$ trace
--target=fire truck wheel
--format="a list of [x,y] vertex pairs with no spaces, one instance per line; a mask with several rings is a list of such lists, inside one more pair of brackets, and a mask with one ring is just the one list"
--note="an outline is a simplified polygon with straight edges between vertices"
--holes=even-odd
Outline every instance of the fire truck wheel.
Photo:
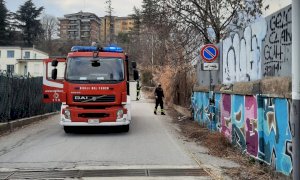
[[64,129],[65,133],[71,133],[72,131],[72,127],[66,126],[64,126]]
[[125,126],[122,126],[122,131],[124,132],[128,132],[130,128],[129,127],[131,126],[127,125],[123,125]]

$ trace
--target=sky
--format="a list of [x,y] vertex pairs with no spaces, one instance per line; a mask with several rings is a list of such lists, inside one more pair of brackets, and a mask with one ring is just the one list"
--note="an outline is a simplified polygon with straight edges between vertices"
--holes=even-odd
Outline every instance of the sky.
[[[68,14],[77,12],[81,11],[94,13],[101,17],[106,15],[107,7],[106,0],[33,0],[33,3],[38,7],[42,6],[45,8],[44,13],[52,15],[56,17],[63,17],[64,14]],[[133,14],[133,6],[140,8],[143,0],[111,0],[113,9],[113,15],[118,16],[128,16],[129,14]],[[23,5],[26,0],[5,0],[7,9],[10,11],[15,12],[19,9],[20,5]]]
[[271,6],[270,7],[264,14],[264,16],[266,16],[272,14],[272,13],[277,11],[286,6],[292,3],[292,0],[264,0],[264,4],[267,5]]
[[[56,17],[63,17],[64,14],[68,14],[77,12],[82,11],[94,13],[101,17],[106,15],[106,0],[33,0],[33,3],[38,7],[42,6],[45,8],[44,13],[52,15]],[[112,0],[112,7],[114,8],[113,15],[118,16],[127,16],[133,13],[133,6],[140,8],[143,0]],[[264,11],[264,16],[266,16],[290,4],[291,4],[292,0],[264,0],[265,5],[270,5],[270,7],[265,13]],[[9,10],[13,12],[17,11],[20,5],[24,4],[25,0],[6,0],[6,5]]]

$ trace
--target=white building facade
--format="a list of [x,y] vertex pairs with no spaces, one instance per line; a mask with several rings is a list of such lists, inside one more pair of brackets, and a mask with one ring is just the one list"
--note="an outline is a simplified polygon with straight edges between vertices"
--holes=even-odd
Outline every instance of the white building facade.
[[0,69],[1,71],[5,71],[12,74],[21,76],[30,74],[30,75],[34,77],[43,76],[43,59],[49,58],[49,55],[46,53],[41,51],[34,48],[25,48],[13,46],[0,46]]

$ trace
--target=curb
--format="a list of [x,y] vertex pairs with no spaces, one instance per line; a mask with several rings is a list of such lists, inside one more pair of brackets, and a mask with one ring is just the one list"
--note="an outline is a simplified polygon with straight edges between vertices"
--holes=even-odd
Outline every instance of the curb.
[[60,113],[58,112],[51,112],[53,113],[42,114],[44,115],[39,115],[27,118],[20,119],[11,121],[11,122],[4,123],[0,123],[0,135],[11,132],[15,130],[24,126],[30,125],[30,124],[49,118],[47,117]]

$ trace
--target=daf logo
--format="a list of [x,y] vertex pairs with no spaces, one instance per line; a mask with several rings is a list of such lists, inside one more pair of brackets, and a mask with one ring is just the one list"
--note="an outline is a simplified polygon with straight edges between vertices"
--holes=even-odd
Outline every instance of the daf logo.
[[75,96],[75,98],[74,96],[75,100],[88,100],[89,99],[88,96]]

